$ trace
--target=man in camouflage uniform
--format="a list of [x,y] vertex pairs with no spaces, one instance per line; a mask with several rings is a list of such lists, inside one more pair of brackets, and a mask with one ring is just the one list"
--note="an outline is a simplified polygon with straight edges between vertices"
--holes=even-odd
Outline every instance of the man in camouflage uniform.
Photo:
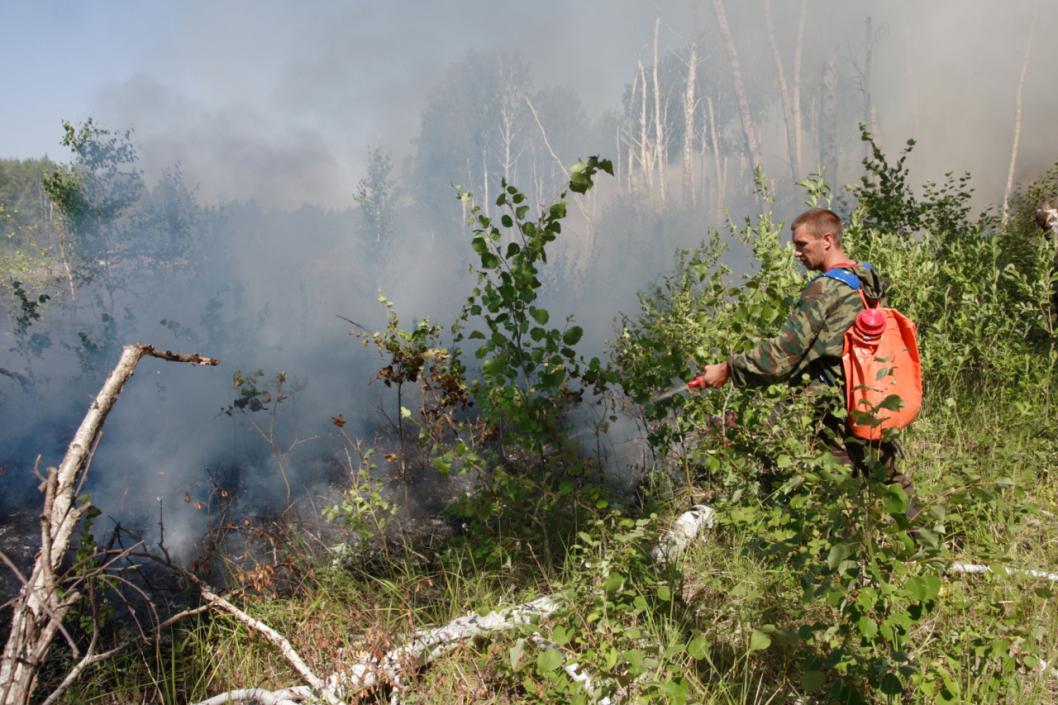
[[[703,387],[721,387],[730,380],[736,387],[763,386],[783,381],[793,384],[807,383],[809,390],[831,387],[842,390],[842,401],[845,380],[842,359],[844,335],[864,306],[858,292],[846,284],[828,277],[817,277],[803,289],[799,299],[776,336],[761,342],[750,351],[730,357],[727,361],[706,366],[701,376]],[[883,301],[887,282],[877,272],[849,259],[842,250],[843,228],[839,217],[830,210],[812,209],[798,216],[790,226],[796,258],[810,271],[824,272],[837,268],[845,269],[860,278],[865,296],[869,301]],[[899,482],[910,497],[912,493],[910,481],[895,471],[896,446],[888,442],[864,442],[848,434],[845,419],[826,409],[822,421],[825,430],[821,437],[834,454],[857,472],[865,472],[869,459],[881,462],[887,470],[890,482]]]

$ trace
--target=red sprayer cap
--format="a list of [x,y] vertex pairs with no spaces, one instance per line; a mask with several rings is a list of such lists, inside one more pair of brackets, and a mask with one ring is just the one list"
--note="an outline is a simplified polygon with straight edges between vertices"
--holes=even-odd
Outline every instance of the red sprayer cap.
[[855,327],[862,335],[874,337],[879,336],[885,331],[886,326],[886,322],[884,314],[881,310],[874,308],[868,308],[860,312],[855,319]]

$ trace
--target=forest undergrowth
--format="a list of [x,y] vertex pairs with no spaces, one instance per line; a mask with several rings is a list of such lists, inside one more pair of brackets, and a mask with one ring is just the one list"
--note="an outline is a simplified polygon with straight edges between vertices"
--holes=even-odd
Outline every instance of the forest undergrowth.
[[[808,205],[834,208],[847,216],[846,251],[890,277],[889,302],[919,324],[926,401],[919,419],[900,435],[900,467],[914,481],[918,514],[908,519],[909,496],[881,476],[853,477],[816,440],[814,401],[789,386],[676,395],[657,401],[657,393],[777,329],[807,279],[794,262],[785,229],[762,186],[760,213],[708,235],[699,247],[678,253],[672,272],[641,293],[639,315],[618,321],[607,360],[585,359],[577,350],[584,331],[571,319],[556,321],[540,302],[549,243],[561,236],[566,195],[535,218],[521,191],[506,183],[492,213],[470,206],[478,279],[452,331],[425,320],[406,330],[391,311],[387,330],[361,336],[387,359],[379,376],[400,394],[398,452],[409,461],[473,478],[472,489],[446,509],[447,533],[403,538],[392,526],[393,507],[369,471],[372,456],[350,438],[350,493],[324,514],[348,539],[343,553],[323,549],[308,527],[288,531],[254,580],[230,580],[232,602],[286,636],[316,674],[329,674],[402,645],[421,629],[548,595],[561,596],[562,607],[547,618],[465,644],[394,684],[362,692],[359,701],[538,703],[1046,703],[1058,700],[1058,610],[1052,576],[1058,565],[1057,410],[1058,245],[1031,222],[1038,196],[1058,191],[1058,167],[1023,189],[1006,225],[993,212],[974,213],[968,176],[913,188],[903,158],[890,162],[864,134],[871,149],[861,181],[837,199],[819,177],[803,181]],[[173,626],[148,648],[133,649],[88,670],[63,703],[196,702],[235,688],[285,689],[299,680],[272,645],[231,616],[207,613]],[[599,459],[571,438],[569,415],[588,403],[602,405],[604,424],[634,419],[648,465],[620,470],[643,478],[634,498],[608,484]],[[696,503],[713,507],[717,520],[677,562],[659,566],[649,553],[670,521]],[[753,250],[757,268],[738,276],[720,264],[731,241]],[[582,194],[610,163],[592,158],[574,168],[570,188]],[[290,576],[280,586],[266,569],[270,560]],[[957,564],[987,564],[988,573],[960,573]],[[41,678],[66,672],[59,653]]]

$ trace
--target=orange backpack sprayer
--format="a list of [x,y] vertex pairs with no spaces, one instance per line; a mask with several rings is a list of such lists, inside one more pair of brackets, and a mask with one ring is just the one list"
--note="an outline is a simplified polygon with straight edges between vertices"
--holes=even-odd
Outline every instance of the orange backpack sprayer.
[[[918,414],[922,401],[921,367],[915,324],[896,309],[878,306],[867,301],[860,278],[846,269],[835,267],[818,276],[834,279],[857,291],[864,307],[844,336],[842,359],[845,382],[846,407],[849,417],[848,429],[854,437],[874,441],[881,440],[886,430],[903,428],[910,424]],[[860,263],[865,269],[873,269],[868,263]]]

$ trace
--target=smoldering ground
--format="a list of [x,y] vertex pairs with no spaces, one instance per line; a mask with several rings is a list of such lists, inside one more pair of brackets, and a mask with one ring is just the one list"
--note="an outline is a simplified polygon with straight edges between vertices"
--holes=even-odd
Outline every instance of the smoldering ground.
[[[355,342],[339,314],[375,331],[386,324],[376,291],[390,295],[406,328],[423,315],[450,323],[471,285],[464,211],[453,194],[459,184],[488,208],[502,176],[528,190],[534,203],[550,203],[566,178],[561,167],[593,151],[614,158],[617,174],[574,205],[547,278],[546,302],[556,318],[572,313],[586,330],[585,353],[603,355],[617,316],[637,314],[636,292],[672,266],[673,250],[700,242],[708,227],[757,210],[725,38],[713,2],[484,4],[463,0],[454,4],[334,5],[309,11],[285,3],[189,4],[157,11],[121,6],[94,9],[137,33],[117,71],[92,63],[88,35],[75,45],[85,55],[58,57],[85,63],[86,113],[51,117],[58,142],[58,117],[94,118],[117,131],[131,128],[144,178],[159,210],[189,213],[183,234],[195,242],[185,268],[149,258],[125,261],[121,285],[105,292],[100,282],[86,284],[74,301],[56,294],[33,331],[48,334],[52,345],[27,361],[5,351],[4,368],[32,366],[37,383],[30,393],[3,379],[4,508],[36,503],[33,457],[55,464],[121,343],[139,341],[221,357],[223,367],[203,371],[145,361],[108,422],[86,489],[107,515],[151,531],[164,507],[168,542],[191,549],[209,517],[198,505],[226,482],[248,512],[278,506],[286,497],[273,454],[249,423],[265,414],[237,408],[233,374],[262,370],[262,386],[284,370],[292,396],[280,405],[280,442],[311,439],[291,454],[288,465],[298,493],[322,495],[340,478],[332,416],[343,415],[350,434],[385,443],[396,404],[391,390],[370,382],[382,360]],[[766,169],[783,216],[799,207],[800,195],[791,183],[784,108],[765,18],[770,6],[775,44],[789,89],[799,84],[804,137],[798,179],[824,162],[823,134],[835,156],[828,177],[836,186],[857,176],[863,152],[856,125],[865,120],[893,155],[910,136],[920,141],[910,163],[918,178],[939,178],[947,171],[973,171],[980,205],[1001,201],[1010,160],[1020,72],[1026,66],[1016,178],[1029,178],[1056,160],[1058,137],[1047,121],[1058,107],[1048,71],[1057,50],[1040,29],[1058,21],[1058,8],[1047,4],[773,2],[725,4]],[[353,194],[370,168],[369,146],[391,155],[388,227],[384,241],[370,231]],[[647,149],[661,115],[668,135],[680,134],[691,44],[699,61],[693,118],[691,191],[685,190],[680,139]],[[632,459],[618,451],[635,429],[615,423],[610,455],[618,472]],[[164,201],[161,185],[178,164],[182,197]],[[3,150],[27,158],[17,140],[18,130],[4,129]],[[833,65],[834,105],[828,115],[823,77]],[[151,229],[128,221],[120,236],[135,239]],[[661,77],[653,79],[655,18]],[[86,362],[83,332],[99,354]],[[803,12],[800,73],[794,71]],[[669,166],[647,175],[649,158]]]

